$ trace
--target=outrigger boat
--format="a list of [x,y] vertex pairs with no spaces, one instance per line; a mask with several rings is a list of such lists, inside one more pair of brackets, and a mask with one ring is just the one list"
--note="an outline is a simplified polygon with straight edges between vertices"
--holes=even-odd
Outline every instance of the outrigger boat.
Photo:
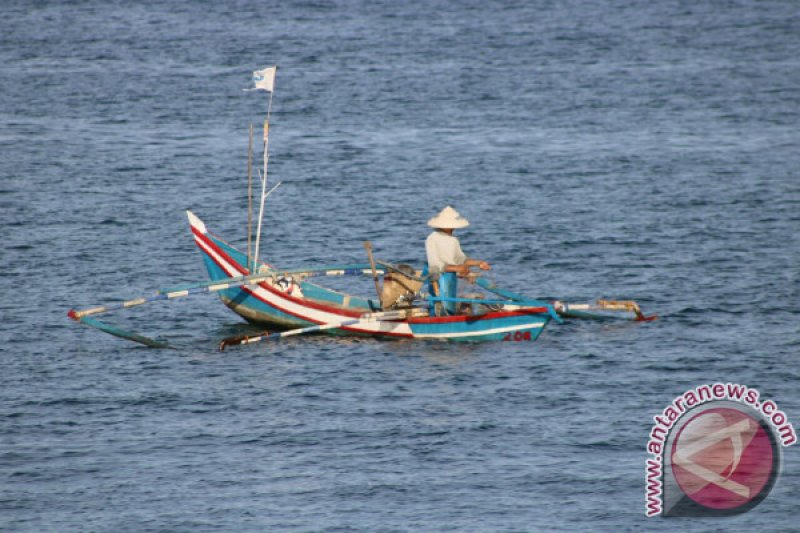
[[[435,339],[462,341],[515,340],[535,340],[551,318],[559,319],[553,306],[544,302],[515,302],[507,300],[467,298],[446,299],[428,295],[421,306],[416,303],[422,283],[419,277],[385,262],[374,268],[374,274],[384,274],[383,288],[379,299],[361,297],[329,289],[308,279],[321,276],[358,275],[373,275],[373,265],[348,265],[306,269],[279,269],[263,262],[258,269],[261,275],[257,284],[237,286],[220,292],[221,300],[235,312],[250,322],[284,328],[302,328],[303,332],[320,331],[341,334],[355,334],[389,338]],[[192,212],[188,212],[191,229],[212,281],[224,281],[234,277],[249,275],[246,255],[209,232],[203,222]],[[462,311],[452,315],[438,315],[435,310],[437,306],[428,304],[457,299]],[[253,342],[259,335],[224,341],[223,346]]]
[[[276,67],[254,72],[255,88],[270,91],[270,101],[264,126],[263,167],[259,210],[254,253],[252,253],[252,154],[253,130],[251,125],[248,164],[248,250],[244,253],[208,231],[204,222],[191,211],[187,211],[190,227],[211,281],[157,291],[155,295],[80,311],[70,310],[68,316],[72,319],[119,337],[157,348],[170,347],[168,343],[126,331],[97,320],[94,315],[156,301],[173,299],[194,294],[217,292],[225,305],[249,322],[273,330],[223,339],[219,348],[317,332],[387,338],[445,340],[450,341],[535,341],[551,319],[561,323],[562,317],[591,318],[632,318],[636,320],[651,320],[656,317],[645,317],[635,302],[598,301],[592,304],[569,304],[531,299],[497,287],[484,278],[471,277],[475,285],[494,294],[493,298],[482,294],[456,298],[439,297],[435,279],[411,267],[374,260],[370,243],[364,243],[370,264],[341,265],[313,268],[278,268],[259,259],[265,200],[280,184],[267,191],[268,148],[269,120]],[[325,287],[312,279],[327,276],[372,276],[376,291],[375,298],[350,294]]]

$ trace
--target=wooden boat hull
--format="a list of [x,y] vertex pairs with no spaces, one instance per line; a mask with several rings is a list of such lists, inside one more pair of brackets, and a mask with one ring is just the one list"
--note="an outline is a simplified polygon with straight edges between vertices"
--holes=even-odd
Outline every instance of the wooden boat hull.
[[[313,283],[288,276],[277,275],[257,284],[240,286],[220,291],[220,298],[230,309],[250,322],[284,328],[294,328],[322,324],[332,324],[356,319],[365,314],[381,310],[377,301],[334,291]],[[462,315],[443,317],[416,316],[400,320],[383,320],[367,321],[354,325],[326,330],[327,333],[397,338],[429,339],[472,342],[504,340],[517,341],[533,341],[540,335],[550,318],[547,309],[538,307],[509,310],[500,310],[477,315]],[[207,231],[204,223],[192,213],[188,212],[191,229],[211,280],[220,280],[249,274],[246,255]]]

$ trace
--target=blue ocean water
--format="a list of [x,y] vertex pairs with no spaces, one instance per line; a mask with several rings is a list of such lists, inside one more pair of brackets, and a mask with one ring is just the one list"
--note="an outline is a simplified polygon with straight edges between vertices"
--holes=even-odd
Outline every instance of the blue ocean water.
[[[645,447],[654,416],[686,389],[718,381],[748,384],[776,401],[796,425],[800,422],[800,290],[800,11],[794,1],[639,2],[634,0],[503,2],[240,2],[5,2],[0,13],[0,226],[4,238],[0,282],[0,529],[12,531],[787,531],[796,528],[800,454],[786,448],[782,474],[772,494],[752,512],[728,519],[645,519]],[[514,291],[578,301],[600,297],[633,298],[661,318],[652,323],[550,325],[537,342],[469,346],[307,337],[219,353],[218,339],[242,330],[242,322],[214,298],[201,296],[109,315],[110,322],[176,342],[178,350],[158,352],[68,322],[66,310],[126,299],[206,277],[182,211],[191,207],[219,236],[246,247],[246,157],[249,124],[264,120],[266,93],[246,93],[252,70],[279,64],[271,125],[270,181],[284,183],[268,202],[263,257],[285,266],[365,261],[362,240],[371,239],[380,258],[420,264],[428,217],[450,203],[473,222],[460,236],[465,251],[493,263],[492,279]]]

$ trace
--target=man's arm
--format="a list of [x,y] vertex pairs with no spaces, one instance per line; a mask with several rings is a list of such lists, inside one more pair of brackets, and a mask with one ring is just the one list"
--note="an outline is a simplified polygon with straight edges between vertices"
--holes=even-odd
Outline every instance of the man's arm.
[[490,263],[481,260],[468,258],[465,262],[459,265],[447,265],[444,269],[445,272],[455,272],[461,277],[466,277],[470,272],[470,267],[476,267],[482,270],[487,271],[491,269]]

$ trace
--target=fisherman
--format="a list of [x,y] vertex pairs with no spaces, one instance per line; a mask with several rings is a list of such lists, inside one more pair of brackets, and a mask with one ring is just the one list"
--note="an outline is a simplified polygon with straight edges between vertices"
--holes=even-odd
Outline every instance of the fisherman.
[[[438,274],[438,283],[434,283],[434,290],[438,296],[452,298],[456,297],[457,291],[457,277],[465,278],[471,275],[470,267],[476,267],[486,271],[491,268],[488,262],[467,257],[462,250],[459,241],[453,234],[453,230],[467,227],[470,223],[453,208],[448,206],[428,221],[428,225],[435,229],[426,239],[426,249],[428,265],[428,274],[435,280]],[[455,313],[455,302],[445,302],[444,307],[450,315]]]

